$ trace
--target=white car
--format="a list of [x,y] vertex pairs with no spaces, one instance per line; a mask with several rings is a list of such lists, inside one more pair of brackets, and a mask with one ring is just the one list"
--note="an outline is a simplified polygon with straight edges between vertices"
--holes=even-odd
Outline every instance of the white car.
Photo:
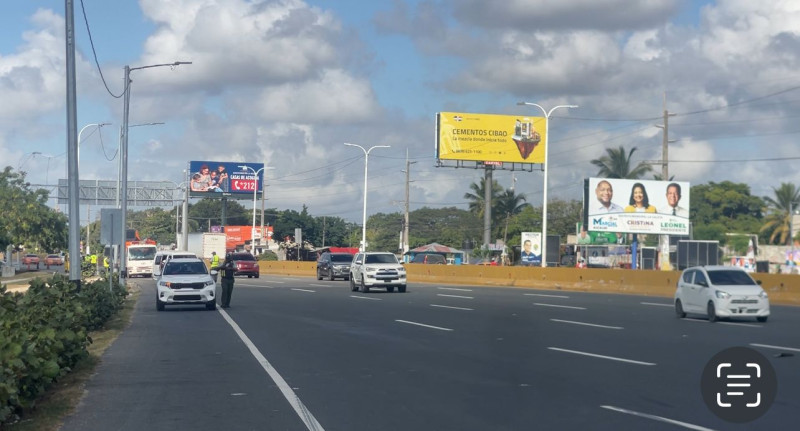
[[356,291],[360,288],[361,292],[368,293],[371,287],[385,287],[388,292],[393,292],[395,287],[402,293],[406,291],[406,271],[395,255],[387,252],[368,252],[364,253],[358,253],[354,257],[350,267],[350,286],[352,291]]
[[685,269],[677,283],[677,288],[674,298],[676,315],[681,318],[689,314],[697,314],[706,315],[712,323],[720,318],[735,317],[754,317],[760,322],[766,322],[770,312],[768,296],[759,284],[746,272],[741,268],[729,266],[699,266]]
[[162,274],[157,283],[157,294],[156,307],[158,311],[163,311],[167,305],[204,304],[208,310],[214,310],[216,306],[216,285],[204,262],[197,258],[173,258],[163,268]]

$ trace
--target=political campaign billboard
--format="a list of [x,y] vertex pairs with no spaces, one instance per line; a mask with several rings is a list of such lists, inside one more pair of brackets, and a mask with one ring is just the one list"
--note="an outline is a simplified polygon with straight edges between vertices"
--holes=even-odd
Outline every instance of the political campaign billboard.
[[587,227],[588,231],[676,235],[689,235],[690,186],[688,182],[661,181],[626,179],[590,178],[588,182],[588,193],[584,194],[586,201],[584,205],[588,214]]

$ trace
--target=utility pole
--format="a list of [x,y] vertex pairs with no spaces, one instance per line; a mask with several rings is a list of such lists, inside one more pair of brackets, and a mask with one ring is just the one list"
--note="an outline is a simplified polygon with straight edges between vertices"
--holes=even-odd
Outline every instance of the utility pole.
[[484,191],[484,221],[483,244],[487,249],[491,241],[491,227],[492,205],[492,194],[493,180],[492,176],[493,170],[492,166],[485,166]]
[[407,253],[410,247],[409,244],[409,215],[410,193],[409,187],[410,183],[410,165],[416,163],[416,161],[412,162],[408,160],[408,149],[407,147],[406,156],[406,167],[405,171],[406,175],[405,190],[405,210],[404,219],[403,242],[403,254]]
[[[669,140],[668,125],[668,118],[676,115],[669,113],[666,107],[666,92],[664,92],[663,101],[663,125],[657,125],[655,126],[663,129],[662,144],[662,156],[661,160],[662,170],[661,176],[663,181],[669,181],[669,174],[668,163],[669,159],[668,154],[668,146],[670,142],[675,142]],[[660,266],[662,270],[671,270],[671,265],[669,259],[669,253],[670,245],[669,235],[661,235],[659,238],[661,256],[660,257]],[[634,242],[636,242],[636,235],[634,235]],[[635,254],[633,258],[635,259]]]

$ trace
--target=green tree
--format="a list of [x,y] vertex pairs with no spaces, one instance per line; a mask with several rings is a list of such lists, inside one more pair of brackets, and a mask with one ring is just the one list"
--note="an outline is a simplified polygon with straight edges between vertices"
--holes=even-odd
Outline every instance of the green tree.
[[773,187],[774,197],[764,197],[763,199],[767,205],[768,214],[765,219],[765,224],[761,227],[760,231],[768,234],[770,244],[792,244],[791,231],[791,216],[794,211],[800,209],[800,188],[793,184],[789,183],[783,183],[777,188]]
[[[469,200],[469,210],[482,219],[484,214],[485,202],[485,178],[477,182],[470,184],[470,188],[473,192],[468,192],[464,194],[464,198]],[[492,181],[491,193],[492,203],[496,202],[498,196],[503,190],[502,188],[496,180]]]
[[[222,199],[204,198],[195,204],[191,204],[188,211],[189,219],[196,222],[197,229],[189,232],[208,232],[208,226],[222,224]],[[247,210],[236,200],[226,199],[226,225],[252,225],[252,210]]]
[[38,248],[40,252],[48,252],[67,248],[67,220],[66,216],[47,206],[48,192],[43,189],[31,189],[29,183],[25,181],[25,172],[13,172],[12,167],[6,167],[0,174],[0,205],[3,209],[3,217],[0,217],[0,250],[4,251],[8,245],[23,245],[30,249]]
[[634,147],[627,153],[622,145],[616,149],[612,148],[606,148],[606,154],[597,159],[589,161],[599,168],[598,177],[611,178],[639,179],[647,173],[652,171],[652,166],[645,162],[640,162],[632,169],[632,156],[638,147]]
[[[691,191],[691,199],[690,218],[694,225],[694,238],[704,240],[719,240],[721,244],[727,244],[728,239],[725,233],[736,233],[753,234],[758,233],[762,225],[762,211],[764,204],[759,197],[751,195],[749,185],[742,183],[735,183],[728,181],[717,183],[713,182],[692,186]],[[767,242],[763,238],[761,242]]]

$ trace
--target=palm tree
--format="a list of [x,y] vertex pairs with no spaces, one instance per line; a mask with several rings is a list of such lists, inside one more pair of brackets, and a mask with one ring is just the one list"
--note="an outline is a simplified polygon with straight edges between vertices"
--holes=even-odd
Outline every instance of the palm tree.
[[766,218],[766,223],[761,227],[761,232],[771,232],[770,237],[770,242],[774,243],[791,245],[792,241],[790,230],[792,213],[800,208],[800,188],[790,183],[782,183],[779,188],[773,188],[775,199],[768,197],[763,198],[767,205],[769,214]]
[[645,162],[640,162],[635,168],[631,169],[632,160],[632,156],[638,147],[634,147],[626,154],[624,147],[620,146],[618,149],[610,148],[605,149],[607,154],[597,159],[590,160],[592,164],[600,168],[597,175],[606,178],[615,178],[638,179],[647,173],[652,171],[652,166]]
[[[469,200],[469,211],[475,214],[479,217],[483,217],[485,204],[484,205],[485,189],[485,178],[477,182],[473,183],[469,186],[473,193],[468,192],[464,194],[464,198]],[[497,196],[502,192],[502,188],[496,180],[492,181],[491,200],[495,204],[497,201]],[[493,204],[493,211],[495,207]]]
[[504,219],[505,225],[503,233],[504,243],[507,238],[508,222],[510,217],[517,214],[527,207],[532,206],[526,202],[526,196],[523,194],[515,194],[514,189],[508,189],[498,196],[493,207],[494,225],[499,226],[499,221]]

